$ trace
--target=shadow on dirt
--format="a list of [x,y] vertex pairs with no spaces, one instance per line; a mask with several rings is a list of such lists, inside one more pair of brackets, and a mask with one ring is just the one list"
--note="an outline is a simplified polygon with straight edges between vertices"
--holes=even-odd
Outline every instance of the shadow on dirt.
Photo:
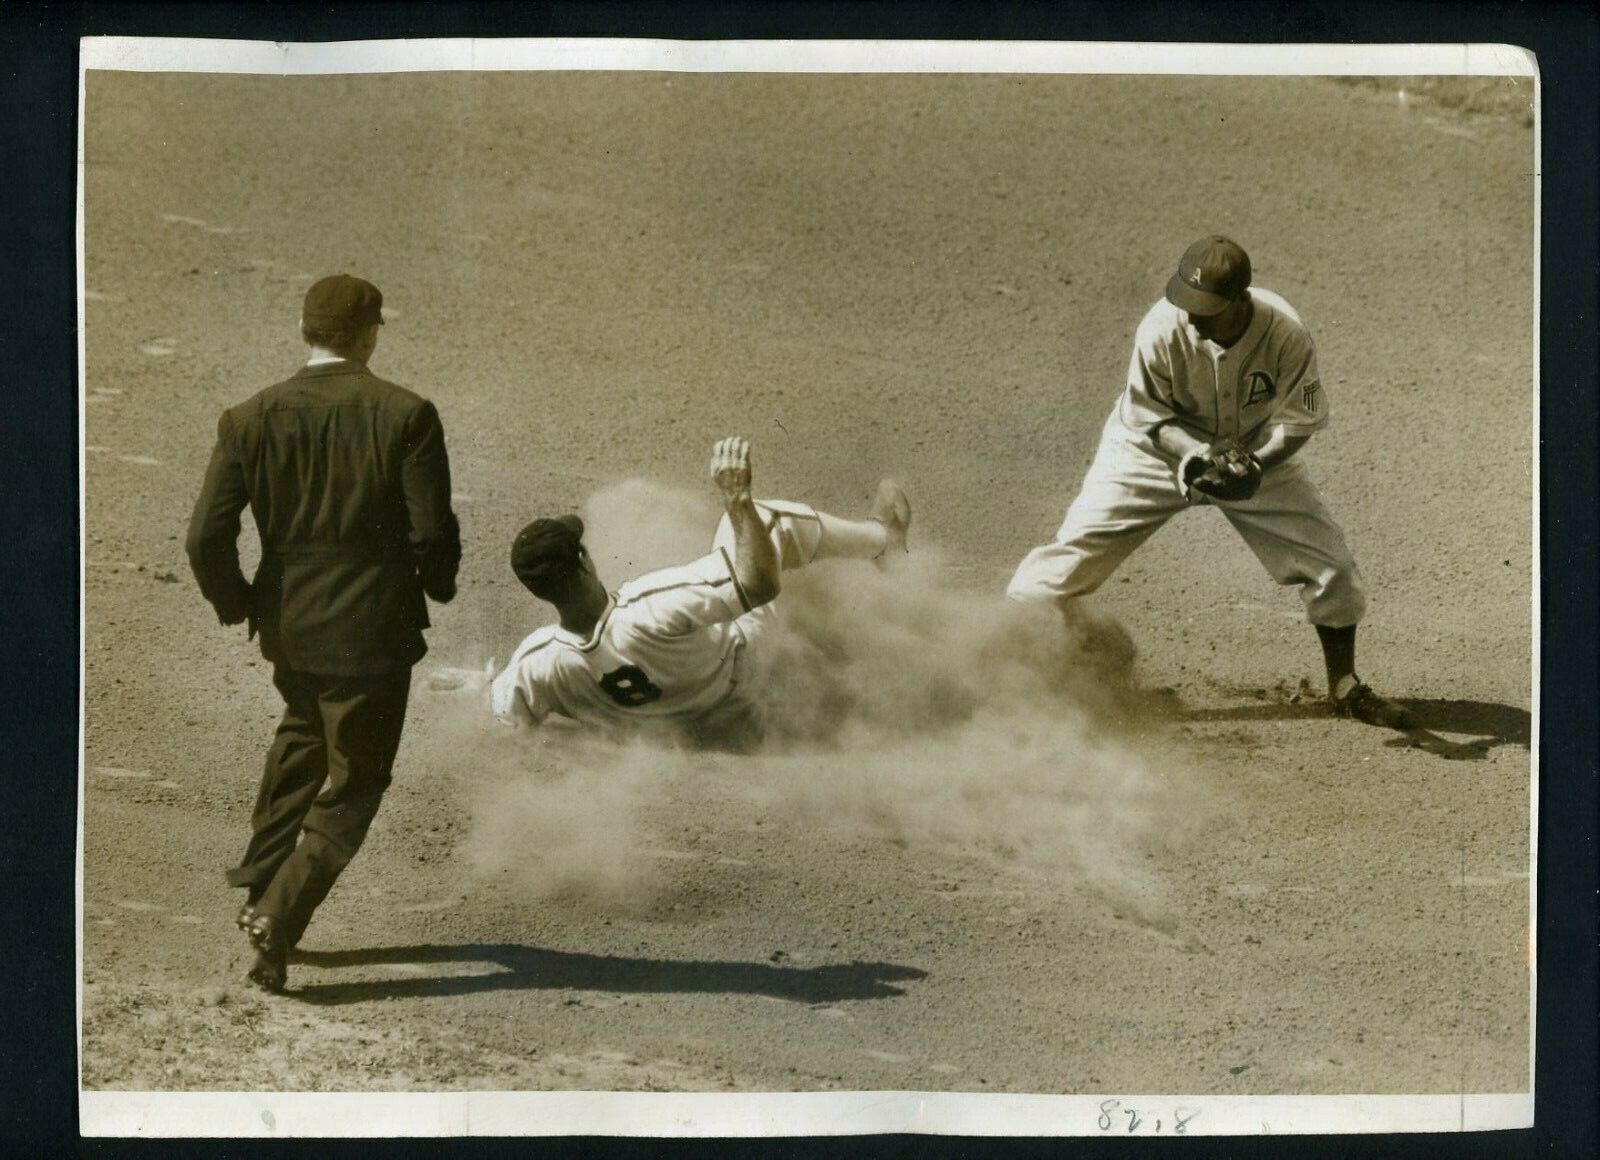
[[1497,703],[1453,700],[1401,700],[1412,713],[1420,729],[1484,735],[1483,740],[1495,744],[1514,744],[1527,749],[1531,743],[1531,714],[1525,710]]
[[[1526,749],[1531,746],[1531,714],[1526,710],[1498,703],[1464,700],[1396,699],[1411,712],[1416,725],[1385,742],[1390,748],[1415,748],[1449,760],[1483,760],[1494,747],[1511,744]],[[1328,716],[1328,710],[1320,698],[1302,697],[1292,701],[1266,695],[1266,691],[1256,691],[1257,704],[1208,709],[1166,708],[1160,714],[1190,722],[1231,722],[1308,719]],[[1439,733],[1476,735],[1465,741],[1452,741]]]
[[[1494,747],[1508,744],[1527,749],[1531,747],[1531,715],[1528,711],[1497,703],[1453,700],[1406,700],[1401,702],[1411,711],[1417,723],[1416,727],[1384,744],[1396,748],[1415,748],[1449,760],[1483,760]],[[1438,735],[1435,731],[1481,735],[1464,742],[1457,742]]]
[[331,968],[383,965],[467,964],[496,967],[490,972],[307,984],[293,988],[288,994],[314,1004],[333,1005],[379,1000],[456,995],[514,989],[565,989],[619,993],[723,993],[759,995],[811,1004],[893,997],[905,993],[892,982],[924,978],[925,970],[891,964],[857,962],[802,968],[746,962],[714,962],[646,959],[564,952],[510,944],[392,946],[335,951],[296,950],[290,961],[300,966]]

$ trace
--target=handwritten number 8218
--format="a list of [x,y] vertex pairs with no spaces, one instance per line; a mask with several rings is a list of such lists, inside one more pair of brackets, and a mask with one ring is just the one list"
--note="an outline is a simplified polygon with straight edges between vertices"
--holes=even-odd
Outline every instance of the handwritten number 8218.
[[[1123,1107],[1119,1099],[1109,1098],[1099,1104],[1100,1113],[1097,1120],[1098,1127],[1103,1131],[1108,1131],[1119,1125],[1119,1117],[1126,1117],[1125,1130],[1130,1133],[1144,1130],[1159,1133],[1163,1130],[1163,1119],[1148,1120],[1133,1107]],[[1185,1134],[1187,1127],[1199,1114],[1199,1109],[1174,1108],[1172,1120],[1172,1131],[1176,1134]]]

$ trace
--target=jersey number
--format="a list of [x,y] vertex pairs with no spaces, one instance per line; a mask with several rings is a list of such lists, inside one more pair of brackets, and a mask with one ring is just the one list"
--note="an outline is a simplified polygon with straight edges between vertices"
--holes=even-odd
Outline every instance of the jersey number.
[[659,699],[664,691],[652,682],[641,668],[632,664],[621,666],[605,674],[600,681],[600,685],[613,700],[625,707],[639,707]]

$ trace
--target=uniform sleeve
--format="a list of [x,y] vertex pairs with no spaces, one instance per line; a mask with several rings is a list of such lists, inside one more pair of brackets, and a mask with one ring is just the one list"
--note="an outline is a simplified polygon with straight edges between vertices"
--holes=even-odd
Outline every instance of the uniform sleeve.
[[1126,388],[1119,402],[1119,420],[1126,429],[1145,435],[1152,435],[1159,426],[1177,416],[1173,401],[1170,361],[1165,345],[1160,338],[1160,328],[1150,324],[1153,314],[1147,316],[1138,329],[1128,371]]
[[490,688],[491,710],[496,720],[505,726],[520,727],[539,724],[552,710],[537,663],[529,656],[518,656],[492,682]]
[[222,624],[237,624],[248,617],[253,593],[240,568],[237,541],[240,530],[240,514],[249,501],[243,468],[236,451],[231,420],[225,411],[219,419],[216,440],[186,537],[186,552],[203,597],[213,606]]
[[434,405],[425,402],[411,417],[406,426],[406,445],[402,467],[402,484],[409,521],[409,536],[420,581],[428,596],[441,604],[453,599],[461,553],[459,525],[451,507],[450,470],[442,427]]
[[732,562],[725,550],[719,549],[687,565],[652,573],[625,587],[618,595],[618,608],[624,608],[641,631],[664,637],[682,636],[712,624],[729,622],[752,610],[737,581]]
[[1281,426],[1288,435],[1309,436],[1323,428],[1328,421],[1328,403],[1321,385],[1314,345],[1310,337],[1302,331],[1292,331],[1279,356],[1279,390],[1278,404],[1266,422],[1267,426]]

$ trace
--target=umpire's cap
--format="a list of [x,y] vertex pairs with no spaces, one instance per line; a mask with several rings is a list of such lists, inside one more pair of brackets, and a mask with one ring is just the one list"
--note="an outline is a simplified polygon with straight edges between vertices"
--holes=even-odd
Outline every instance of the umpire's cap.
[[360,278],[341,273],[323,278],[312,285],[306,294],[302,312],[302,324],[312,329],[330,331],[351,331],[382,322],[382,295],[375,285]]
[[545,598],[560,591],[578,567],[584,524],[576,514],[551,518],[540,518],[525,526],[514,540],[511,551],[511,566],[520,581],[535,595]]
[[1248,254],[1235,242],[1218,234],[1197,240],[1185,252],[1174,275],[1167,284],[1165,296],[1171,303],[1192,314],[1206,316],[1218,314],[1246,292],[1251,283],[1252,269]]

